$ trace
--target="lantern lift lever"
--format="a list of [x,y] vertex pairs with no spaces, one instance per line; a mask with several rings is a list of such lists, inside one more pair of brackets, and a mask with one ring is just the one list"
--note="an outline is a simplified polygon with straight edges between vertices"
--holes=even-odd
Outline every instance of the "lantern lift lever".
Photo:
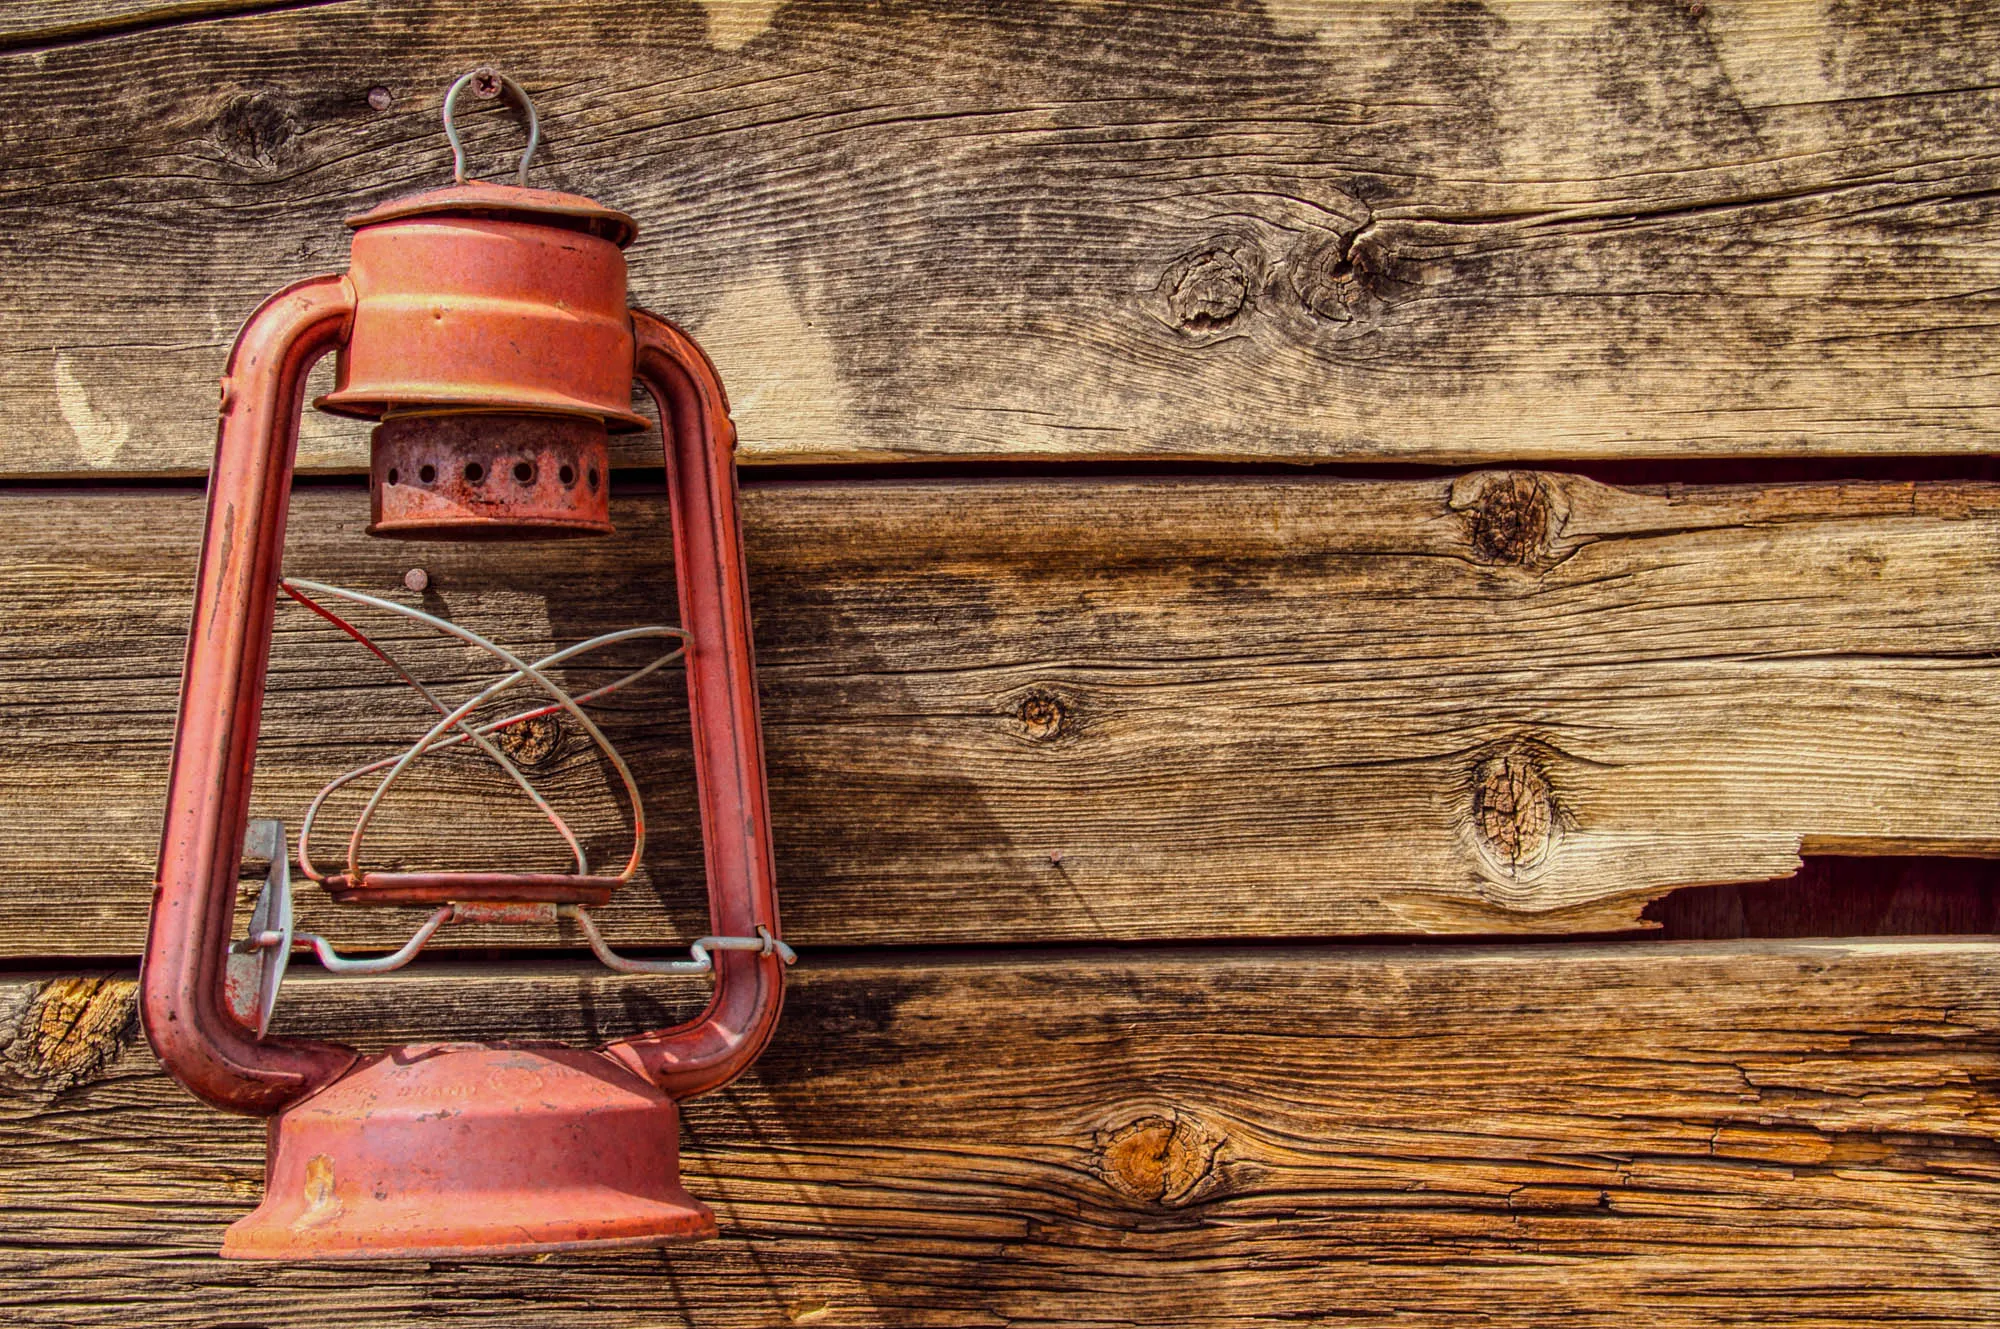
[[[267,877],[252,913],[246,936],[230,948],[227,990],[233,1013],[262,1039],[266,1034],[293,948],[309,947],[327,972],[343,976],[378,974],[406,967],[440,928],[451,922],[513,921],[507,915],[475,905],[446,905],[434,911],[405,944],[385,956],[362,958],[342,954],[320,934],[294,931],[290,875],[283,823],[275,818],[251,821],[245,858],[268,859]],[[629,974],[694,976],[713,973],[715,952],[735,951],[778,956],[787,966],[797,963],[796,951],[760,925],[756,937],[704,936],[691,943],[687,960],[644,960],[623,956],[612,950],[588,912],[578,905],[540,906],[536,918],[570,918],[578,924],[594,956],[611,971]]]

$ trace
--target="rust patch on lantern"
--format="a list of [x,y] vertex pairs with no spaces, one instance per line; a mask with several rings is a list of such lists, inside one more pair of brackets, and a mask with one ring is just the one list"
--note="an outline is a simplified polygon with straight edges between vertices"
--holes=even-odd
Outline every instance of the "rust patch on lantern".
[[337,1195],[334,1161],[328,1154],[315,1154],[307,1163],[302,1190],[304,1209],[291,1225],[296,1231],[325,1225],[339,1218],[344,1208]]

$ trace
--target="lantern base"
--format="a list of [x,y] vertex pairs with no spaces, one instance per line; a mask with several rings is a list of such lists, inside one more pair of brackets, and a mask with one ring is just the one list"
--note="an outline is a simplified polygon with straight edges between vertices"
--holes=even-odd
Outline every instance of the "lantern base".
[[437,1258],[653,1245],[714,1236],[715,1218],[678,1183],[678,1108],[658,1089],[597,1052],[557,1045],[457,1043],[405,1046],[365,1059],[344,1076],[271,1121],[265,1199],[254,1212],[228,1229],[221,1253],[226,1258],[283,1260]]

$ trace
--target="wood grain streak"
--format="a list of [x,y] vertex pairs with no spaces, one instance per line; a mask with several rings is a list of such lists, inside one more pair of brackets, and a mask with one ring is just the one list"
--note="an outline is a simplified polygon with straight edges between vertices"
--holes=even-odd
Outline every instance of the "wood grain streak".
[[180,23],[194,22],[336,2],[332,0],[0,0],[0,52],[33,52],[55,46],[132,36]]
[[[548,139],[540,180],[630,209],[644,229],[632,254],[635,298],[688,325],[714,353],[737,400],[746,462],[1003,457],[1525,460],[1587,457],[1993,451],[2000,415],[1987,383],[2000,332],[1990,306],[2000,282],[2000,5],[1472,4],[1097,2],[914,4],[595,0],[533,6],[388,0],[148,26],[119,36],[0,56],[0,252],[11,294],[0,312],[0,419],[14,440],[0,464],[9,473],[197,474],[208,462],[215,379],[237,322],[277,285],[345,264],[344,214],[449,175],[435,108],[450,75],[500,53],[541,102]],[[365,455],[358,429],[316,420],[304,441],[308,469],[354,470]],[[513,125],[491,115],[473,123],[480,170],[512,151]],[[65,0],[64,14],[150,8]]]
[[[229,1265],[212,1257],[224,1224],[248,1210],[261,1185],[261,1128],[199,1107],[169,1081],[127,1029],[85,1081],[44,1081],[18,1056],[0,1062],[0,1310],[11,1325],[87,1326],[333,1323],[367,1329],[437,1319],[525,1326],[929,1326],[1460,1322],[1499,1326],[1991,1324],[1995,1316],[2000,1020],[1991,943],[1851,945],[1034,954],[802,965],[775,1045],[739,1085],[687,1107],[687,1184],[719,1210],[724,1238],[672,1252],[309,1268]],[[461,969],[289,988],[282,1019],[379,1043],[438,1035],[600,1037],[667,1018],[692,990],[547,966],[508,982]],[[34,1010],[41,987],[20,977],[0,985],[0,1009]]]
[[[1636,926],[1644,902],[1677,886],[1785,877],[1807,851],[1976,855],[2000,850],[1999,627],[2000,487],[1956,482],[1619,489],[1561,474],[1502,472],[1412,481],[1267,480],[793,483],[749,486],[744,504],[784,914],[803,945],[1573,931]],[[147,906],[201,503],[193,492],[1,495],[0,597],[10,608],[0,679],[0,954],[136,954]],[[362,538],[365,496],[341,487],[295,495],[289,570],[397,597],[412,565],[431,579],[421,603],[527,650],[670,616],[672,576],[658,498],[622,497],[615,541],[517,547],[394,544]],[[286,608],[275,647],[254,807],[294,826],[311,792],[337,772],[415,738],[424,708],[359,650],[301,610]],[[703,921],[680,683],[666,676],[603,711],[647,787],[652,834],[642,877],[605,916],[626,941],[690,935]],[[562,866],[560,844],[488,768],[454,756],[390,801],[368,865]],[[573,733],[516,748],[575,813],[594,860],[614,862],[626,851],[605,772]],[[394,650],[447,691],[472,683],[477,663],[465,648],[377,622]],[[415,925],[406,914],[329,909],[304,892],[317,924],[381,942]]]

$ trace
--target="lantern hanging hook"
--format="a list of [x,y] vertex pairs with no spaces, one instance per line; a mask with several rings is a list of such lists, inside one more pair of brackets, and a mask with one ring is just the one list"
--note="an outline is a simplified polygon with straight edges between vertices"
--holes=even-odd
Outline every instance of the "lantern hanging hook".
[[521,85],[493,68],[483,66],[461,76],[450,87],[443,102],[443,119],[446,136],[454,152],[454,181],[459,184],[467,183],[465,152],[454,118],[457,102],[462,92],[469,86],[479,97],[511,99],[524,113],[528,134],[527,143],[517,168],[517,184],[527,188],[529,164],[539,143],[539,119],[534,105]]

